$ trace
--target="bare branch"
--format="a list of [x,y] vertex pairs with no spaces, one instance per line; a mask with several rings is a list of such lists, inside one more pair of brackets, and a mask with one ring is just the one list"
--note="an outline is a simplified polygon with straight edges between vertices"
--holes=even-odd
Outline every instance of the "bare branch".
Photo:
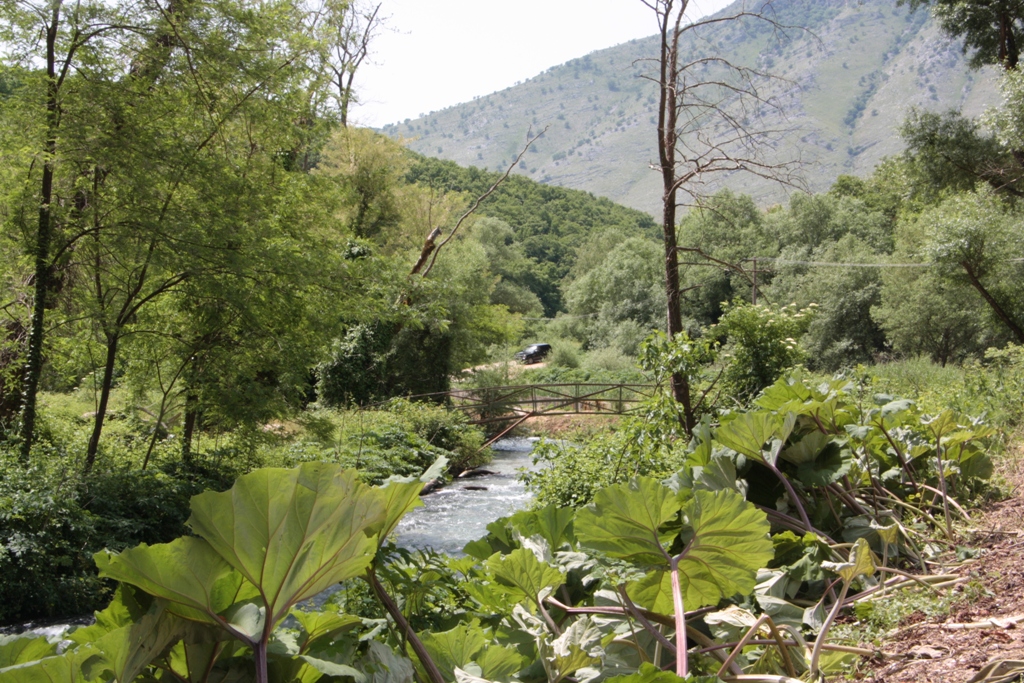
[[[505,181],[533,143],[547,132],[547,126],[541,132],[531,137],[529,131],[527,141],[522,149],[503,174],[488,190],[478,197],[467,211],[461,216],[452,230],[437,246],[435,251],[432,247],[433,242],[439,234],[440,228],[436,228],[430,233],[424,246],[424,252],[433,251],[433,257],[422,277],[426,277],[432,269],[440,251],[456,234],[463,222],[476,211],[484,200],[488,197]],[[411,274],[415,274],[422,264],[418,262]],[[421,261],[425,259],[425,254],[421,252]]]

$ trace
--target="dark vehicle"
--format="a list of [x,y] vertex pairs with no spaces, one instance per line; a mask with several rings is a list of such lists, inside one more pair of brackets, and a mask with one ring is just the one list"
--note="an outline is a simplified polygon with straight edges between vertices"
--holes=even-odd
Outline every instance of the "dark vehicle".
[[551,345],[546,343],[537,343],[529,346],[525,349],[515,354],[514,358],[524,364],[530,364],[539,362],[545,358],[551,351]]

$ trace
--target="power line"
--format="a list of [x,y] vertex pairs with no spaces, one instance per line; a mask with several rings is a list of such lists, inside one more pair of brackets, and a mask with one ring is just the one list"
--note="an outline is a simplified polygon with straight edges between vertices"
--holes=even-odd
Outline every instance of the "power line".
[[931,268],[937,264],[925,263],[845,263],[816,261],[794,260],[776,258],[760,257],[758,260],[771,261],[776,264],[789,265],[801,265],[831,267],[859,267],[874,268],[897,267],[920,268]]
[[[766,257],[758,257],[758,261],[771,261],[776,264],[789,265],[801,265],[831,267],[853,267],[876,268],[902,267],[907,268],[932,268],[941,264],[931,263],[848,263],[816,261],[794,260]],[[1007,260],[1010,262],[1024,262],[1023,258],[1016,258]]]

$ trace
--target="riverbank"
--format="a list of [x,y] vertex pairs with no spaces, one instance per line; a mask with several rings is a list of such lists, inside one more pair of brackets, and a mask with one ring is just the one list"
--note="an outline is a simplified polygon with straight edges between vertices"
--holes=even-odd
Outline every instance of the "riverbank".
[[1017,680],[1024,672],[1024,442],[1019,435],[1013,447],[1008,450],[999,469],[1006,497],[972,512],[972,520],[964,525],[957,540],[957,553],[966,559],[960,560],[955,555],[936,558],[935,568],[961,580],[945,596],[923,596],[908,604],[905,598],[895,596],[882,608],[892,611],[887,617],[894,624],[882,633],[873,633],[870,619],[859,623],[854,615],[847,618],[849,632],[866,634],[854,644],[884,652],[886,656],[862,661],[857,668],[856,677],[869,683],[974,683]]

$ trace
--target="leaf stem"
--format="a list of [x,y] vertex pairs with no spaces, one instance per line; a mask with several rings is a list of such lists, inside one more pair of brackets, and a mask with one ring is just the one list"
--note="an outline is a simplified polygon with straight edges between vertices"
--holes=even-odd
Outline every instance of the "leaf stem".
[[[377,598],[404,634],[424,668],[432,683],[445,683],[443,676],[437,666],[395,602],[386,591],[371,565],[366,571],[366,579]],[[266,683],[265,679],[256,683]]]
[[821,652],[826,639],[827,634],[833,622],[842,608],[851,582],[845,580],[838,598],[833,605],[832,609],[822,626],[815,642],[810,663],[810,671],[812,676],[820,678],[819,663]]
[[688,672],[687,637],[684,606],[678,567],[679,560],[685,556],[692,544],[692,538],[682,552],[671,561],[671,576],[676,633],[677,651],[676,674],[681,678],[687,678]]

